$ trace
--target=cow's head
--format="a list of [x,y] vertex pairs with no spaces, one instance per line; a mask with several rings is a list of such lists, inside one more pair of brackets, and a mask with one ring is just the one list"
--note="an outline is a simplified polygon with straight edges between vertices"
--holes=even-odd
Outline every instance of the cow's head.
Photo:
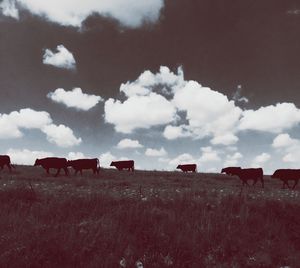
[[35,162],[34,166],[37,166],[41,164],[40,161],[41,163],[40,159],[36,159]]
[[115,161],[112,161],[110,165],[111,166],[115,166]]
[[280,171],[276,170],[273,174],[272,176],[271,174],[271,178],[278,178],[279,176]]
[[181,165],[179,165],[175,168],[178,169],[182,168],[181,167]]

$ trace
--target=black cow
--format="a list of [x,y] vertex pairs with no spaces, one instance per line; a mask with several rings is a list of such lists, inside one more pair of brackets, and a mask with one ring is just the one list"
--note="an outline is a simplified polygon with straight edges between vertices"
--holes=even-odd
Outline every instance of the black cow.
[[280,179],[283,183],[282,188],[284,189],[286,185],[289,189],[290,187],[288,183],[289,180],[293,180],[294,182],[292,189],[296,189],[295,188],[298,183],[300,179],[300,169],[279,169],[274,172],[274,174],[270,177],[276,179],[274,178]]
[[65,173],[65,175],[68,175],[67,160],[66,158],[48,157],[47,158],[37,159],[36,160],[34,166],[41,166],[46,170],[47,174],[51,174],[49,172],[50,167],[51,168],[57,169],[57,174],[56,172],[55,176],[59,176],[58,175],[61,169],[64,169]]
[[240,178],[243,183],[242,185],[249,185],[247,181],[249,180],[253,180],[253,185],[255,185],[256,184],[258,180],[260,180],[262,185],[262,188],[264,188],[263,171],[263,169],[261,168],[251,168],[243,169],[240,167],[228,167],[222,169],[221,173],[225,173],[228,175],[232,175],[230,176],[236,175]]
[[124,169],[128,169],[128,171],[134,171],[134,161],[132,160],[128,160],[124,161],[112,161],[110,165],[110,166],[114,166],[120,171]]
[[184,172],[189,172],[187,171],[196,172],[197,166],[196,164],[181,164],[177,166],[176,169],[180,169]]
[[5,167],[3,166],[7,166],[10,172],[12,170],[10,169],[14,166],[11,165],[10,157],[7,155],[0,155],[0,166],[1,170]]
[[67,161],[67,165],[69,168],[69,166],[73,167],[75,171],[75,175],[80,171],[81,176],[82,174],[82,170],[85,169],[92,169],[94,174],[99,174],[100,167],[98,158],[93,158],[95,159],[83,159],[71,160]]

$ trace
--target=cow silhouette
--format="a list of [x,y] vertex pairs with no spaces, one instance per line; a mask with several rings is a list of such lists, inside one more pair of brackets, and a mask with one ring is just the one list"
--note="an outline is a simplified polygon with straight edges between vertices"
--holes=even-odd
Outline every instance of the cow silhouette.
[[68,175],[67,160],[66,158],[48,157],[47,158],[37,159],[36,160],[34,166],[41,166],[46,170],[47,174],[50,174],[49,170],[50,168],[57,169],[57,173],[55,174],[55,178],[59,174],[61,169],[64,169],[65,173],[65,175]]
[[253,186],[258,182],[256,181],[260,180],[262,185],[262,188],[264,188],[263,171],[263,169],[261,168],[247,168],[243,169],[240,167],[228,167],[222,169],[221,173],[225,173],[228,175],[234,176],[234,175],[238,176],[243,183],[242,182],[242,186],[247,185],[249,186],[248,182],[249,180],[253,180]]
[[128,160],[124,161],[112,161],[110,165],[110,166],[114,166],[120,171],[124,169],[128,169],[128,171],[134,171],[134,161],[132,160]]
[[95,159],[83,159],[71,160],[67,161],[67,165],[68,167],[72,167],[75,171],[74,175],[75,173],[75,176],[78,172],[79,171],[82,176],[82,170],[87,169],[92,169],[94,174],[99,174],[100,167],[98,158],[93,158]]
[[282,189],[286,188],[284,187],[286,186],[290,189],[288,182],[290,180],[294,181],[294,185],[293,185],[292,189],[296,189],[295,188],[298,183],[300,179],[300,169],[279,169],[275,171],[271,177],[272,178],[276,179],[280,179],[283,183],[282,185]]
[[3,166],[7,166],[9,170],[10,172],[13,166],[11,164],[10,157],[7,155],[0,155],[0,166],[1,170],[5,167]]
[[181,164],[177,166],[176,169],[180,169],[184,172],[189,172],[187,171],[196,172],[197,166],[196,164]]

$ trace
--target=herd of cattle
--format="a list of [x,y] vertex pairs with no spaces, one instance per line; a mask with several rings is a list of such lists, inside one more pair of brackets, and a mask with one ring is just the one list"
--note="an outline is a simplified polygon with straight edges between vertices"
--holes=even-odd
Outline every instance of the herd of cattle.
[[[58,176],[62,168],[65,172],[65,176],[69,174],[68,167],[72,167],[75,172],[75,176],[79,171],[82,176],[82,170],[91,169],[94,174],[99,174],[100,168],[100,164],[98,158],[91,159],[87,159],[67,160],[66,158],[49,157],[36,160],[34,166],[41,166],[45,169],[48,175],[50,169],[57,169],[55,176]],[[249,186],[248,181],[252,180],[254,186],[259,180],[264,189],[263,168],[250,168],[232,167],[222,168],[221,172],[231,176],[238,176],[242,182],[242,186],[247,185]],[[287,187],[290,188],[288,181],[294,181],[294,185],[292,187],[294,190],[300,179],[300,169],[277,169],[271,177],[272,178],[281,180],[283,182],[282,187],[283,188]],[[124,161],[112,161],[110,165],[116,167],[120,171],[125,169],[129,171],[134,171],[134,160],[126,160]],[[0,168],[3,169],[6,165],[10,171],[14,167],[11,163],[10,157],[7,155],[0,155]],[[176,167],[184,172],[196,172],[197,168],[197,164],[181,164]]]

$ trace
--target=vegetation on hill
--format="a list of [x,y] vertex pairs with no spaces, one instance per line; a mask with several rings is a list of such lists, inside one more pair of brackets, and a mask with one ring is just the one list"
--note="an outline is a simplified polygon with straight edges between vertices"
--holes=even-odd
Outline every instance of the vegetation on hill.
[[236,178],[218,174],[185,174],[178,172],[157,172],[153,171],[121,172],[113,170],[102,170],[98,176],[88,171],[84,172],[84,176],[60,176],[56,178],[45,175],[43,169],[23,166],[17,166],[13,172],[1,171],[0,178],[0,267],[135,267],[135,262],[140,261],[144,268],[183,267],[300,267],[300,199],[299,188],[294,191],[280,189],[281,182],[266,177],[265,190],[259,186],[240,189],[241,182]]

